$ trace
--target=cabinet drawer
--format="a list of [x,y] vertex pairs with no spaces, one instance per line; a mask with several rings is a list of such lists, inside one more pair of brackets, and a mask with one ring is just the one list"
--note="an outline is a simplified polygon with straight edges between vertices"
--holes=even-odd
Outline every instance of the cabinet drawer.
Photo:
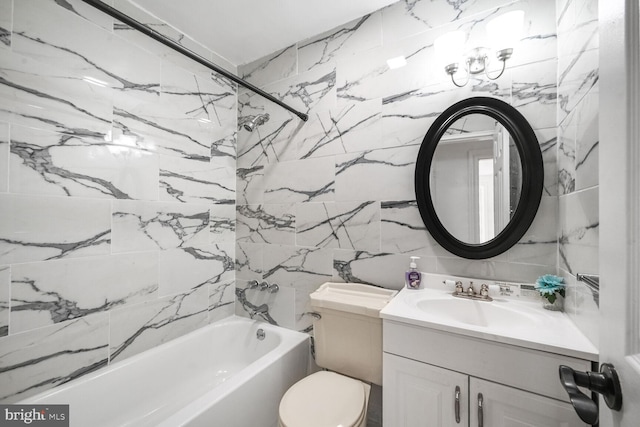
[[407,324],[385,321],[383,328],[383,344],[384,352],[398,355],[467,374],[531,392],[568,402],[568,395],[562,387],[558,378],[558,365],[567,365],[577,371],[591,371],[591,362],[586,360],[479,339]]

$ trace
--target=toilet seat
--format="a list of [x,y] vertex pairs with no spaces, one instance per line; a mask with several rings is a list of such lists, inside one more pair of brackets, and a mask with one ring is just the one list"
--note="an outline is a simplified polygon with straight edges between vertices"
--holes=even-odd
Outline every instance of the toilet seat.
[[366,415],[366,404],[367,394],[365,390],[365,384],[357,380],[330,371],[320,371],[304,378],[295,384],[286,392],[281,401],[279,411],[280,423],[281,427],[331,427],[335,426],[352,427],[361,425]]

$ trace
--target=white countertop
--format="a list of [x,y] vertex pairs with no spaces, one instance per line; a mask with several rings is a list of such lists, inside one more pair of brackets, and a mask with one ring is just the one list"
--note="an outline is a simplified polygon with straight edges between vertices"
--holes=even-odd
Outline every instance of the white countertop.
[[[403,323],[482,339],[594,361],[598,361],[598,350],[582,333],[565,313],[546,310],[542,308],[541,302],[511,297],[494,297],[494,301],[490,302],[468,300],[452,297],[451,290],[430,288],[415,290],[404,288],[380,311],[380,317],[385,320]],[[491,314],[484,327],[464,318],[476,318],[475,311],[487,311]],[[445,312],[452,299],[460,302],[454,302],[458,308],[462,307],[460,314]]]

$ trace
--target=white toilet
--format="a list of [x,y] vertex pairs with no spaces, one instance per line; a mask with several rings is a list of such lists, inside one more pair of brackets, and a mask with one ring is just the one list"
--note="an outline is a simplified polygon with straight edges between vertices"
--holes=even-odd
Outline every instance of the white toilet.
[[279,427],[366,427],[368,401],[371,388],[370,383],[382,385],[382,323],[378,312],[395,296],[396,291],[356,283],[326,283],[310,295],[312,309],[322,317],[314,322],[315,359],[318,366],[330,370],[317,372],[300,380],[287,391],[280,402],[279,413]]

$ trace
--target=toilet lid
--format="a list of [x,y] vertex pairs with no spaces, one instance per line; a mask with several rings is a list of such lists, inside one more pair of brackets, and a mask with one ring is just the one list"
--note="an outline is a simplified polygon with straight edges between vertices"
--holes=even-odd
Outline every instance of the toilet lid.
[[304,378],[295,384],[286,392],[281,401],[279,410],[281,423],[286,427],[302,426],[309,427],[317,427],[352,426],[362,419],[362,415],[365,405],[365,394],[364,385],[359,381],[329,371],[320,371]]

